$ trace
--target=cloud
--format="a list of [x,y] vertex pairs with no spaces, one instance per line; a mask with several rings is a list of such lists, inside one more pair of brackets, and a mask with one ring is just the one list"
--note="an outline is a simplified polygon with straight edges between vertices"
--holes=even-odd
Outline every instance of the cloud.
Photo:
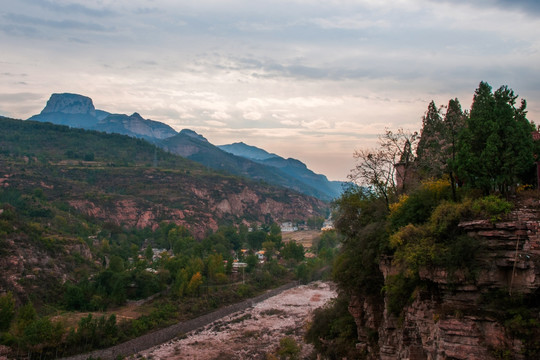
[[223,127],[227,125],[225,122],[218,121],[214,120],[209,120],[205,121],[205,123],[210,126],[217,127]]
[[0,102],[21,102],[29,100],[36,100],[41,99],[44,97],[43,96],[39,94],[26,92],[21,92],[23,93],[0,93]]
[[98,108],[114,112],[132,113],[136,110],[147,117],[168,123],[178,129],[189,127],[220,143],[242,141],[265,145],[275,152],[282,146],[287,157],[307,158],[320,169],[330,167],[316,157],[323,149],[336,157],[324,159],[333,165],[333,178],[338,177],[336,167],[347,162],[354,149],[373,142],[385,127],[417,130],[430,100],[445,105],[450,98],[458,97],[466,110],[470,105],[473,92],[482,79],[496,88],[506,83],[528,101],[529,117],[537,122],[540,117],[540,87],[537,80],[540,76],[539,1],[479,0],[474,2],[462,0],[435,1],[425,0],[376,1],[372,0],[288,1],[200,0],[196,2],[165,0],[128,0],[90,2],[82,0],[19,0],[5,2],[0,11],[0,47],[2,51],[0,93],[14,98],[0,96],[2,109],[17,117],[26,117],[39,112],[52,92],[75,92],[90,96]]
[[114,27],[106,27],[100,24],[89,22],[84,22],[72,20],[48,20],[41,18],[12,13],[4,15],[5,21],[13,22],[17,23],[19,27],[25,24],[36,26],[41,26],[63,30],[99,31],[98,32],[112,31]]
[[[57,1],[41,0],[17,0],[23,2],[24,2],[30,5],[38,7],[55,13],[72,14],[80,14],[88,16],[99,17],[99,18],[113,16],[117,13],[109,9],[105,8],[93,8],[80,4],[82,3],[73,2],[61,3]],[[89,4],[86,0],[83,4]]]
[[243,118],[248,120],[257,121],[261,119],[262,118],[262,114],[260,112],[254,111],[250,111],[248,112],[244,112],[242,116],[243,116]]
[[319,130],[326,129],[330,128],[330,125],[327,121],[319,119],[320,120],[308,121],[302,121],[302,126],[309,129],[314,130]]

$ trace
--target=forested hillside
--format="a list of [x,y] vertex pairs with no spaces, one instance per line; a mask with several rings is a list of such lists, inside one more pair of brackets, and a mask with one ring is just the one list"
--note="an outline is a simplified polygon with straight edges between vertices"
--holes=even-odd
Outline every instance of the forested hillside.
[[420,133],[389,131],[380,138],[380,148],[372,151],[359,149],[356,153],[357,165],[350,176],[359,186],[349,191],[336,202],[335,226],[343,236],[342,248],[334,266],[334,278],[341,290],[340,300],[316,315],[308,336],[322,355],[328,358],[408,359],[536,359],[540,354],[539,279],[540,267],[540,198],[536,184],[534,159],[540,154],[538,144],[533,142],[534,124],[526,118],[526,102],[516,103],[517,97],[512,90],[504,86],[495,91],[483,81],[476,90],[470,112],[464,112],[456,98],[440,109],[432,102],[424,116]]
[[[0,333],[1,353],[16,356],[23,353],[33,358],[52,358],[110,345],[209,310],[253,295],[262,290],[297,278],[307,281],[324,264],[316,260],[304,264],[304,248],[296,243],[282,243],[278,221],[308,221],[326,215],[327,205],[316,199],[292,191],[239,177],[216,173],[180,156],[168,153],[145,141],[121,135],[107,134],[43,123],[2,118],[0,122],[0,269]],[[159,297],[123,321],[116,318],[115,311],[130,301],[151,297]],[[244,274],[233,268],[233,259],[245,263]],[[268,261],[261,265],[255,253],[263,250]]]

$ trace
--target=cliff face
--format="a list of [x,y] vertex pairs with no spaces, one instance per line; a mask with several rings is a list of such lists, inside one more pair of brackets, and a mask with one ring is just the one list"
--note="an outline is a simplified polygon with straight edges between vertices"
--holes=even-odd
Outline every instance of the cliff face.
[[[495,309],[484,306],[496,292],[516,298],[537,293],[540,282],[540,214],[536,210],[522,209],[511,214],[512,220],[493,224],[486,220],[463,222],[459,225],[470,237],[479,240],[480,250],[476,255],[477,267],[474,279],[467,278],[464,271],[458,270],[451,273],[444,268],[424,269],[420,272],[420,277],[427,286],[416,290],[399,318],[387,311],[388,298],[384,297],[384,306],[380,298],[370,298],[360,295],[353,297],[349,310],[355,318],[358,327],[359,339],[358,348],[366,350],[369,358],[380,359],[493,359],[501,358],[526,359],[532,356],[523,353],[525,345],[501,318],[508,310],[504,308]],[[383,259],[380,268],[385,277],[395,273],[391,259]],[[537,312],[533,323],[538,324],[539,316]],[[373,341],[373,333],[378,334],[378,341]],[[539,335],[537,324],[534,336]]]
[[88,114],[92,116],[96,116],[95,109],[91,98],[82,95],[65,93],[63,94],[52,94],[41,114],[52,113],[77,114]]
[[[226,188],[227,184],[218,184],[211,189],[188,184],[181,190],[193,194],[196,205],[187,205],[182,209],[173,208],[164,204],[160,204],[135,198],[117,198],[106,203],[101,201],[94,201],[87,199],[73,199],[68,201],[69,205],[84,214],[97,219],[114,223],[121,226],[133,227],[141,229],[146,227],[157,228],[161,221],[172,222],[186,227],[196,238],[203,238],[209,230],[216,231],[219,226],[218,222],[227,217],[246,218],[262,222],[268,215],[275,219],[287,219],[308,218],[319,213],[325,204],[313,198],[309,199],[290,192],[287,201],[279,201],[260,194],[246,187],[232,191],[217,188]],[[220,192],[219,196],[215,197],[215,192]]]

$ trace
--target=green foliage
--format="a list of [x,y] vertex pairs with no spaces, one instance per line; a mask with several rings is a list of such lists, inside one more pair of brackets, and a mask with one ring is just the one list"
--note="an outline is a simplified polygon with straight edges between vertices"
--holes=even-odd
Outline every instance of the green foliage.
[[416,152],[417,156],[416,162],[423,175],[427,177],[438,177],[442,176],[444,169],[444,160],[439,158],[443,153],[443,148],[446,142],[446,131],[440,109],[435,105],[434,101],[431,101],[423,118],[423,122]]
[[526,119],[526,104],[523,99],[519,107],[515,106],[517,97],[512,90],[505,86],[501,87],[493,93],[489,84],[481,82],[475,93],[467,125],[460,135],[458,152],[456,156],[456,163],[459,176],[468,186],[481,189],[485,194],[495,191],[505,193],[521,183],[533,165],[533,142],[531,134],[535,127]]
[[277,350],[277,354],[280,359],[284,360],[286,359],[291,360],[295,360],[300,359],[301,347],[292,337],[285,337],[280,339],[279,346]]
[[509,213],[513,207],[511,203],[494,195],[490,195],[479,199],[475,201],[472,205],[472,210],[476,217],[489,217],[492,222],[496,222],[501,220],[503,216]]
[[282,257],[287,260],[294,260],[298,262],[303,260],[305,255],[304,252],[304,248],[302,244],[298,244],[294,241],[289,241],[288,243],[283,246],[281,253]]
[[[131,164],[141,166],[152,162],[155,153],[159,159],[159,165],[180,169],[188,168],[199,169],[200,167],[186,159],[169,153],[144,140],[116,134],[108,134],[46,123],[27,121],[13,120],[4,118],[0,120],[3,131],[0,135],[0,142],[7,151],[13,156],[32,153],[39,151],[39,156],[54,162],[64,159],[68,159],[103,162],[110,165],[119,164]],[[39,144],[39,149],[36,149],[36,144]]]
[[312,217],[308,218],[307,222],[307,226],[312,229],[321,229],[323,225],[324,221],[324,218],[320,216],[314,216],[316,217]]
[[25,328],[20,342],[27,351],[40,354],[40,358],[44,352],[46,353],[47,348],[50,348],[49,356],[53,355],[51,351],[61,344],[64,333],[64,327],[59,323],[53,323],[49,318],[41,317],[33,321]]
[[0,332],[6,331],[8,330],[13,319],[15,315],[15,301],[12,293],[8,292],[0,297]]
[[341,358],[355,359],[360,358],[359,354],[355,346],[358,340],[357,329],[354,319],[348,310],[348,302],[345,297],[339,296],[338,298],[330,302],[323,307],[315,310],[313,315],[313,319],[309,326],[305,336],[306,341],[314,346],[318,354],[320,354],[329,359],[343,359]]
[[216,282],[220,282],[218,278],[224,279],[220,276],[225,274],[225,268],[223,260],[223,256],[220,254],[212,254],[208,256],[206,264],[207,273],[209,278],[210,279]]
[[258,250],[262,248],[263,241],[264,243],[266,239],[266,232],[262,230],[255,230],[247,234],[247,241],[251,250]]
[[144,254],[147,261],[151,262],[153,258],[153,251],[151,245],[148,245],[146,249]]
[[254,271],[254,270],[257,266],[258,262],[258,259],[256,255],[251,254],[247,256],[245,260],[247,265],[246,270],[246,272],[250,273]]
[[[507,291],[502,289],[491,290],[483,296],[480,304],[483,309],[496,317],[499,321],[503,323],[506,330],[510,336],[521,341],[523,345],[521,351],[521,355],[528,359],[534,359],[540,357],[540,326],[539,305],[540,296],[537,292],[530,294],[519,294],[509,295]],[[503,355],[511,349],[497,349],[497,353]]]
[[101,348],[113,345],[119,340],[119,329],[116,322],[116,315],[111,315],[108,319],[104,316],[94,318],[92,314],[88,314],[88,316],[82,318],[79,322],[76,329],[72,329],[66,340],[67,345],[71,348],[71,351],[77,350],[77,352],[86,351],[96,348]]
[[402,197],[399,202],[390,206],[391,212],[389,218],[391,229],[395,230],[409,224],[421,224],[427,221],[430,217],[432,212],[441,201],[450,199],[452,194],[449,182],[442,180],[436,181],[426,181],[417,189],[410,194]]
[[124,263],[121,257],[116,255],[113,255],[110,260],[109,266],[110,270],[116,273],[119,273],[123,271],[124,269]]
[[359,291],[369,294],[379,294],[384,280],[379,268],[380,256],[387,251],[388,238],[386,217],[388,212],[384,199],[379,198],[358,188],[353,188],[346,192],[336,203],[336,208],[334,217],[336,230],[343,235],[341,251],[335,260],[333,271],[333,278],[343,290],[353,293]]
[[405,306],[413,301],[412,296],[414,291],[419,282],[418,277],[408,277],[401,273],[394,275],[389,275],[386,279],[385,285],[383,289],[386,295],[388,311],[394,315],[399,316]]

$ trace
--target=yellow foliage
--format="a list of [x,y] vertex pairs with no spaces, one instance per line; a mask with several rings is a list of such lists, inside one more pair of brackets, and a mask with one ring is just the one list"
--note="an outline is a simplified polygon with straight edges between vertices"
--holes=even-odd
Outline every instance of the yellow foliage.
[[203,279],[201,274],[200,272],[196,272],[192,277],[188,285],[188,291],[190,294],[194,294],[199,288],[202,284],[203,283]]
[[402,194],[401,196],[400,194],[398,201],[394,203],[389,205],[390,210],[390,214],[392,214],[398,211],[407,201],[409,197],[407,194]]
[[389,240],[392,248],[397,248],[417,238],[422,236],[422,229],[412,224],[408,224],[395,233],[391,235]]
[[422,182],[422,187],[427,190],[439,196],[449,189],[451,185],[448,179],[438,179],[436,180],[427,180]]
[[525,184],[518,186],[516,190],[517,193],[532,189],[533,188],[532,185],[528,184]]

